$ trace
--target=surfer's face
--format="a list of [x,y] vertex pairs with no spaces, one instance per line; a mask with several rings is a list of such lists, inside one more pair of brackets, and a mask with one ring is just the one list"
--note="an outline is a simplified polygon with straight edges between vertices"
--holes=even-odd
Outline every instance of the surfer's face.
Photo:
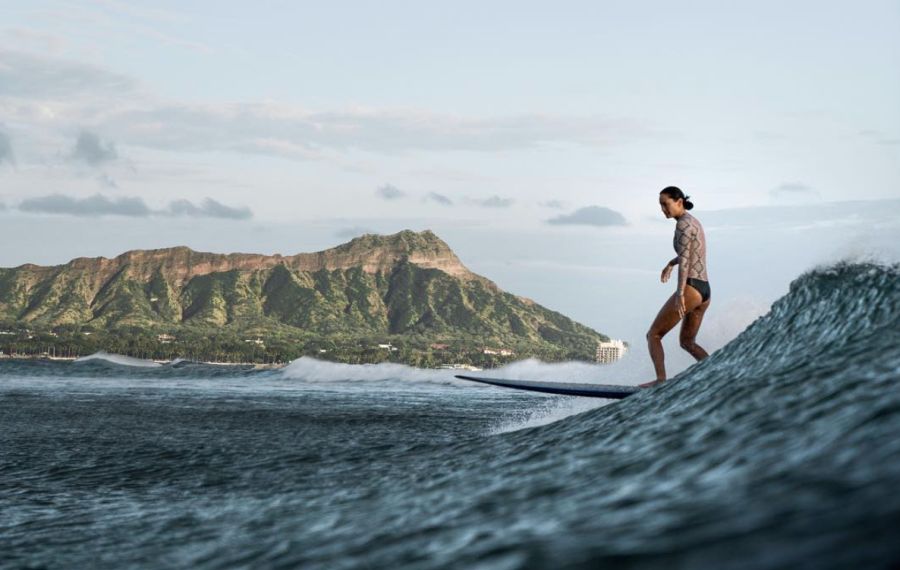
[[679,215],[683,209],[683,205],[679,204],[679,200],[673,199],[667,194],[661,193],[659,197],[659,201],[662,211],[666,218],[670,218]]

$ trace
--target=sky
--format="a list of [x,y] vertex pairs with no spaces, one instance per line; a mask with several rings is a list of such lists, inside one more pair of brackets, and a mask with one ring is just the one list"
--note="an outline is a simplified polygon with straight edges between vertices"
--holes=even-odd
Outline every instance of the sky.
[[[185,245],[204,251],[290,254],[332,247],[362,233],[433,229],[477,273],[633,346],[633,358],[647,362],[644,334],[675,283],[660,283],[659,271],[672,256],[673,224],[659,210],[658,191],[673,183],[685,190],[707,232],[710,282],[714,300],[697,341],[720,347],[769,307],[804,270],[843,258],[895,260],[900,242],[900,3],[893,1],[621,2],[190,2],[0,2],[0,266],[63,263],[77,256],[113,256],[129,249]],[[676,329],[664,341],[674,371],[692,362],[678,347]]]

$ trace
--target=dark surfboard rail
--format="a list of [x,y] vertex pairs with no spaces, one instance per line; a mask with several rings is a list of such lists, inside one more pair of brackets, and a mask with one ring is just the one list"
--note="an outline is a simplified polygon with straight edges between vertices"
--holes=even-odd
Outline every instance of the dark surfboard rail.
[[576,383],[552,382],[505,379],[481,377],[465,375],[455,375],[456,378],[497,386],[521,390],[564,395],[612,399],[622,399],[637,392],[641,389],[635,386]]

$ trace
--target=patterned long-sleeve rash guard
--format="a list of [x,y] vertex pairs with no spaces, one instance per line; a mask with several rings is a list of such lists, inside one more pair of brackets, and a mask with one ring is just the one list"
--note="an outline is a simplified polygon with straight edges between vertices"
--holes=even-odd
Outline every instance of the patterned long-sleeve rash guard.
[[677,255],[669,264],[678,264],[678,281],[677,294],[683,294],[688,277],[708,281],[706,258],[706,242],[704,232],[699,220],[686,211],[677,220],[673,243]]

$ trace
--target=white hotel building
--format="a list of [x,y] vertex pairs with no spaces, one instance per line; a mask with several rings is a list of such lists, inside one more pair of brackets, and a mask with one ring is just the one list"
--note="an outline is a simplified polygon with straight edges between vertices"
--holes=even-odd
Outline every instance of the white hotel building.
[[612,339],[608,342],[599,342],[596,351],[596,361],[600,363],[612,363],[622,357],[627,349],[622,340]]

